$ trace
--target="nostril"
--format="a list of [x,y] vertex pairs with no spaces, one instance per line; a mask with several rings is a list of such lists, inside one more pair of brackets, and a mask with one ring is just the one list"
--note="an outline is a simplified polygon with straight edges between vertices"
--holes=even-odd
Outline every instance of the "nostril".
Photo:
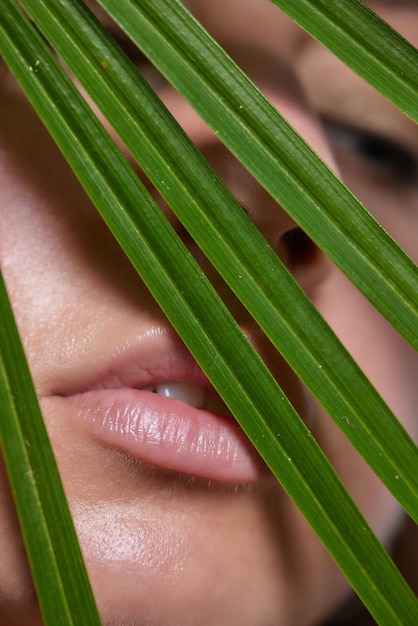
[[282,241],[286,251],[287,263],[290,270],[294,270],[300,266],[309,264],[315,261],[315,258],[319,251],[317,247],[301,228],[296,227],[285,232],[282,236]]
[[285,261],[287,267],[300,286],[312,300],[316,297],[318,285],[327,277],[332,264],[329,259],[316,245],[301,228],[295,227],[283,233],[280,240],[282,251],[282,257]]

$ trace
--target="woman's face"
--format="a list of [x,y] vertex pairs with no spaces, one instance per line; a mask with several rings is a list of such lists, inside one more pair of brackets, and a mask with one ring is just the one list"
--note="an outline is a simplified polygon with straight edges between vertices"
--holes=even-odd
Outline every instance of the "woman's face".
[[[1,264],[12,301],[104,624],[180,626],[313,624],[337,608],[348,593],[348,584],[288,498],[259,462],[230,417],[222,418],[223,406],[124,257],[10,76],[3,76],[0,103],[0,160]],[[416,257],[415,233],[418,226],[418,129],[283,16],[266,0],[189,0],[190,7],[287,118],[335,170],[339,167],[348,184],[409,254]],[[407,429],[415,436],[417,356],[321,252],[289,251],[286,233],[294,225],[242,169],[192,111],[150,68],[142,67],[170,109],[277,251],[289,261],[290,269]],[[314,434],[380,538],[389,543],[402,517],[396,504],[319,407],[311,399],[235,303],[230,302],[239,321],[303,415],[310,415]],[[0,616],[10,624],[38,624],[36,603],[5,473],[0,471]],[[398,1],[380,13],[417,45],[418,9],[402,8]],[[214,434],[207,459],[195,443],[210,431]],[[234,448],[236,464],[229,462],[228,445]],[[169,216],[180,234],[182,228]]]

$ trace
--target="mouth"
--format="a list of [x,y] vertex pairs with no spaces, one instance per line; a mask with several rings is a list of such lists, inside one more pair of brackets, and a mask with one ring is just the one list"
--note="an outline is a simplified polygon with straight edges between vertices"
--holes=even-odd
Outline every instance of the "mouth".
[[54,402],[58,402],[69,419],[77,421],[81,430],[102,447],[119,451],[129,457],[164,470],[221,482],[237,484],[254,482],[271,473],[216,391],[186,349],[169,338],[170,349],[166,349],[167,340],[160,341],[149,350],[146,341],[138,346],[116,351],[88,381],[79,376],[79,382],[73,389],[54,394]]

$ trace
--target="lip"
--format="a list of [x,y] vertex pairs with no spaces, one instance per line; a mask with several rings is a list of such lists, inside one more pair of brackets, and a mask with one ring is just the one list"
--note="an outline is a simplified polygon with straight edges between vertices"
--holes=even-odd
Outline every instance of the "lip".
[[127,388],[117,389],[106,389],[87,392],[67,399],[74,405],[78,418],[83,420],[89,434],[106,446],[118,449],[130,456],[149,464],[164,469],[219,481],[238,483],[255,481],[263,471],[262,461],[234,419],[202,409],[198,409],[178,400],[164,397],[148,391]]
[[[180,340],[169,332],[146,334],[133,342],[113,350],[110,356],[98,359],[99,364],[87,366],[84,377],[78,371],[78,380],[55,394],[70,413],[70,419],[76,420],[87,435],[104,447],[121,451],[130,457],[161,469],[227,483],[251,483],[271,473],[238,424],[230,414],[209,381]],[[203,408],[196,408],[180,400],[163,396],[149,391],[149,387],[166,381],[173,383],[182,382],[203,387],[208,400]]]

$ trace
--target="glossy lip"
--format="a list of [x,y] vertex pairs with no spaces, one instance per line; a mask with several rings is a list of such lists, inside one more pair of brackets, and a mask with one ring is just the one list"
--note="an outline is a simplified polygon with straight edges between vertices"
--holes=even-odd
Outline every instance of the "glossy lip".
[[[130,457],[162,469],[227,483],[250,483],[270,474],[268,469],[240,427],[232,417],[207,378],[179,339],[170,332],[147,334],[117,349],[94,365],[87,367],[86,377],[77,375],[78,382],[68,384],[57,394],[70,412],[71,418],[81,423],[84,431],[102,446],[121,451]],[[156,394],[144,388],[164,382],[186,382],[204,387],[210,409],[196,408],[181,401]]]

